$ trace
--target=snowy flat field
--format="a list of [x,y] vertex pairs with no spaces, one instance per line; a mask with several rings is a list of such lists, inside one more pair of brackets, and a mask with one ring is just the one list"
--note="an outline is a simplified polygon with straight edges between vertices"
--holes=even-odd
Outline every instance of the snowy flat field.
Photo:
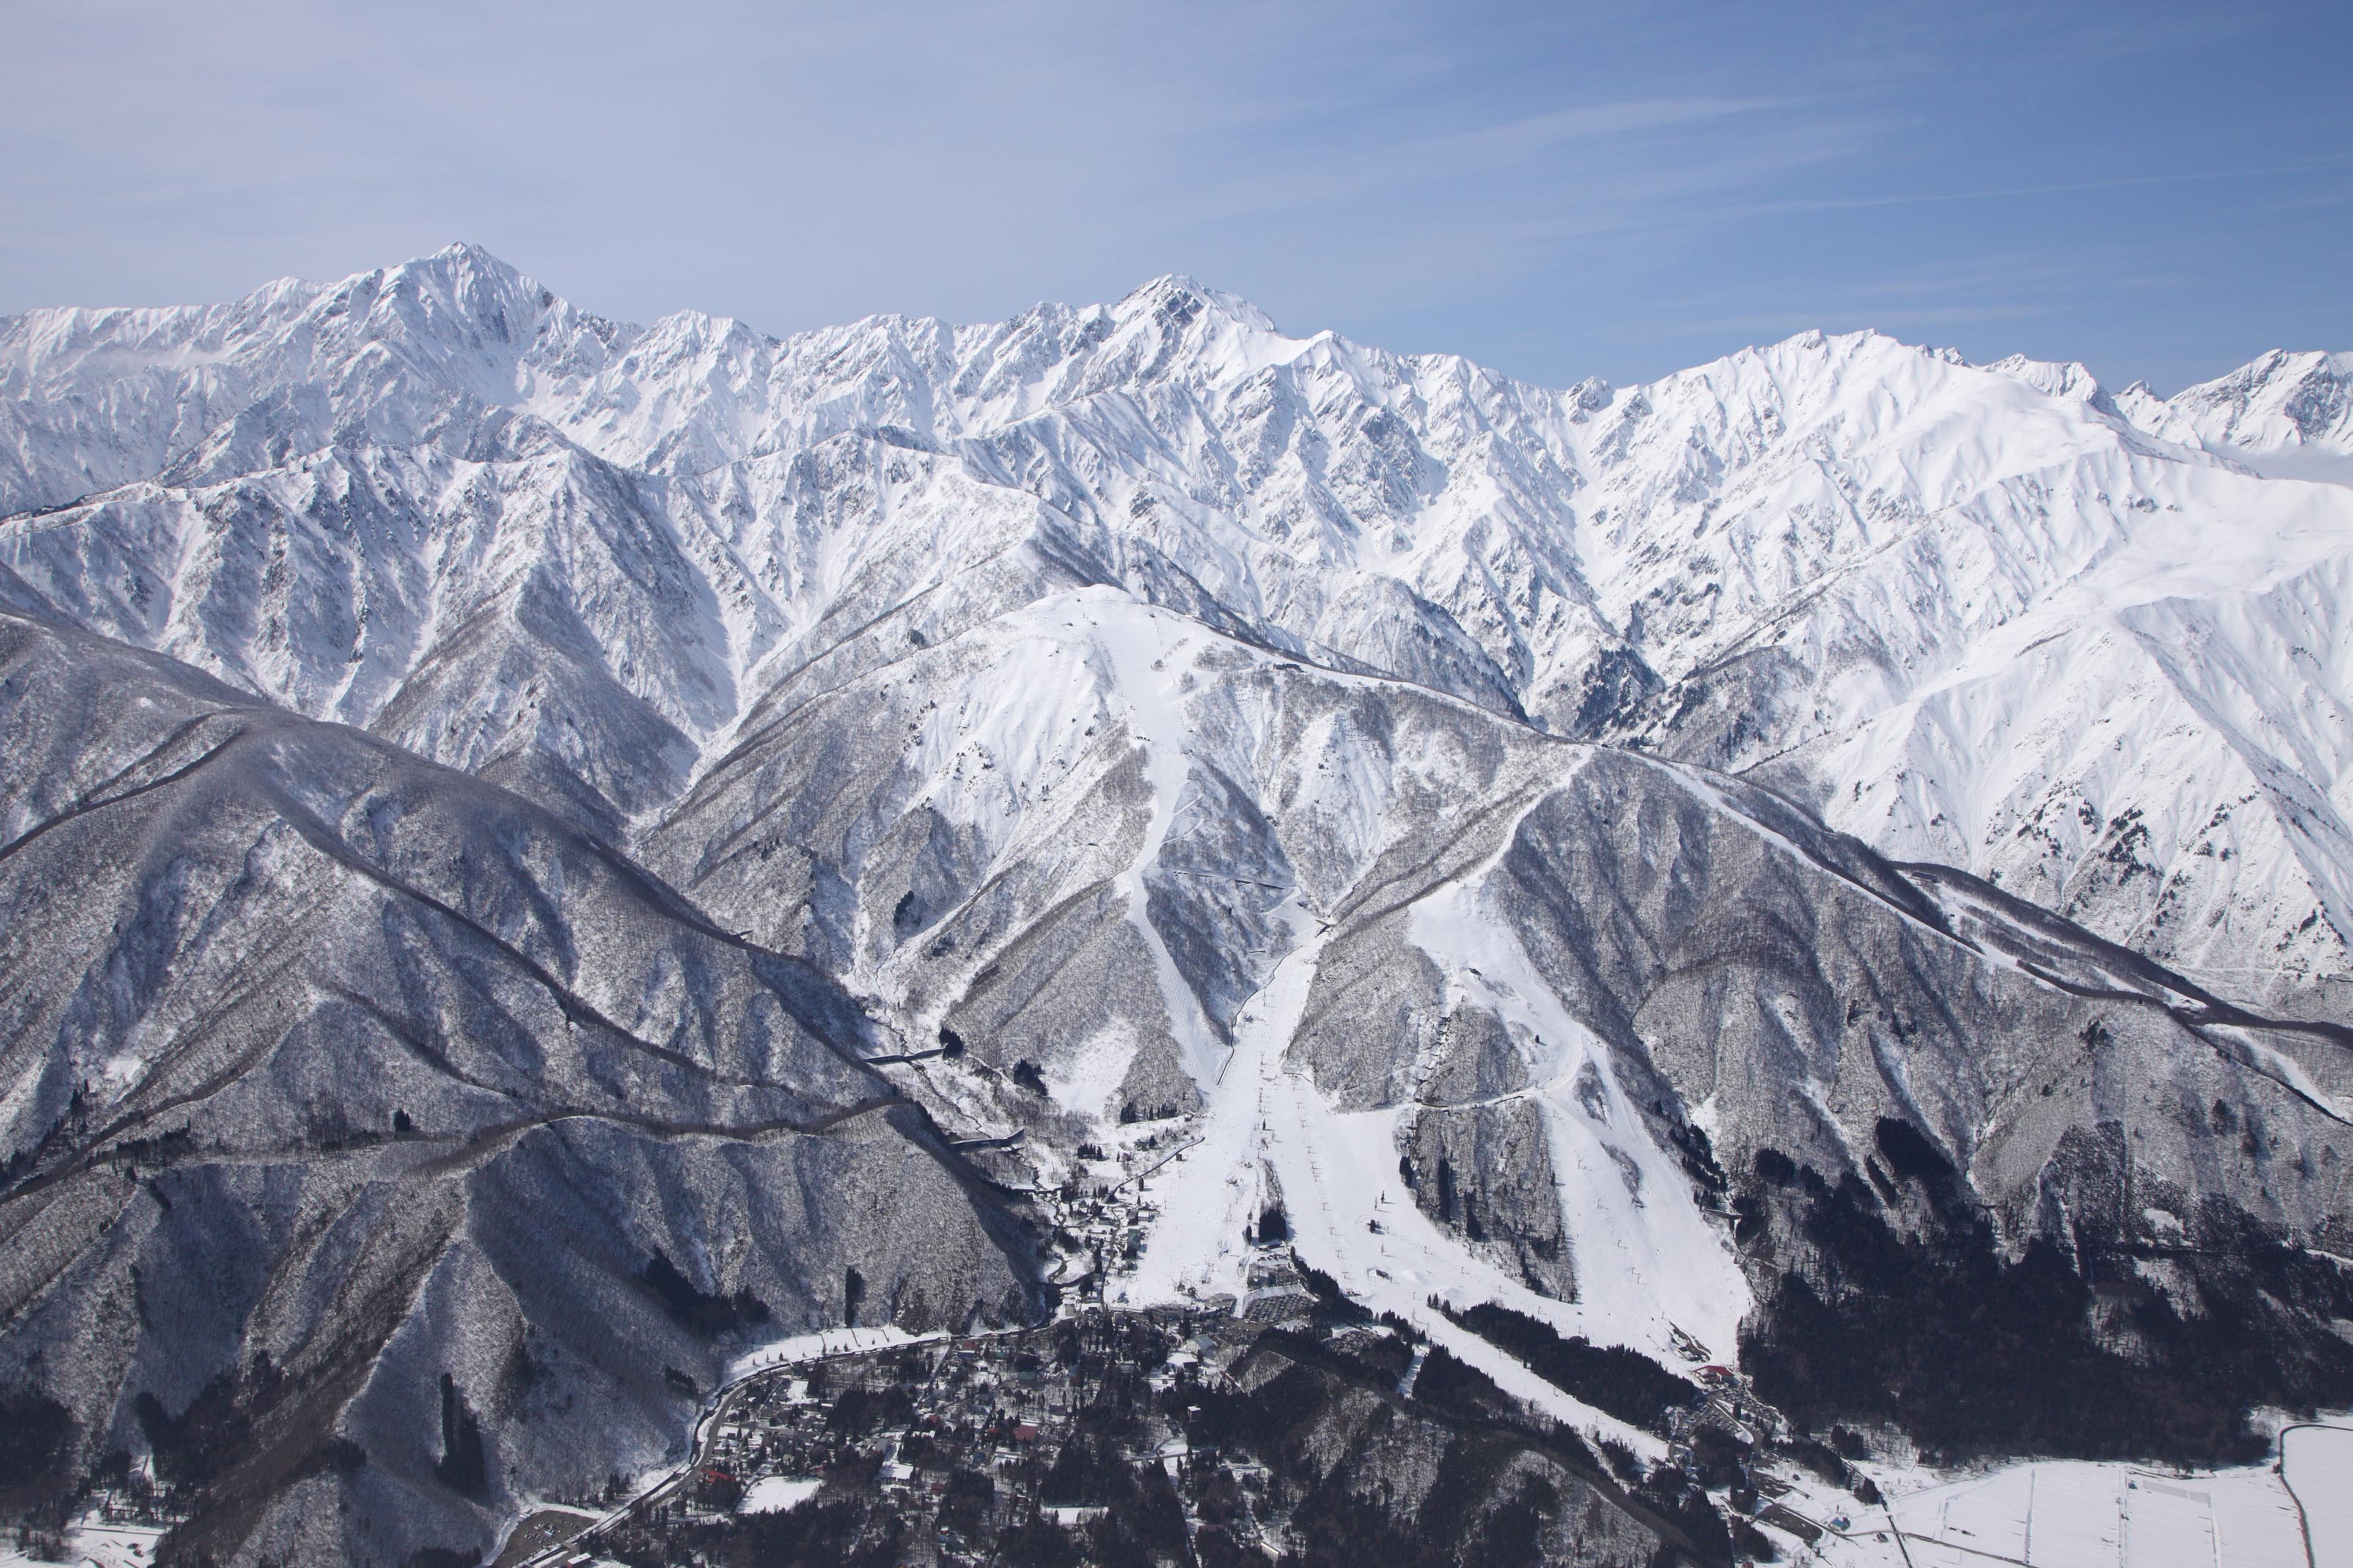
[[[2126,1464],[2037,1461],[1941,1482],[1922,1472],[1873,1471],[1890,1498],[1889,1509],[1857,1512],[1847,1534],[1827,1533],[1810,1552],[1784,1538],[1785,1555],[1842,1568],[1985,1568],[2003,1563],[2038,1568],[2295,1568],[2307,1561],[2295,1500],[2279,1473],[2268,1466],[2179,1475]],[[2353,1430],[2290,1433],[2288,1467],[2311,1511],[2315,1568],[2353,1566],[2353,1513],[2342,1501],[2353,1479]],[[1784,1500],[1803,1516],[1828,1524],[1827,1498],[1816,1502],[1801,1489]],[[2328,1497],[2337,1512],[2314,1504]]]
[[738,1513],[762,1513],[787,1511],[815,1496],[823,1484],[819,1479],[772,1476],[755,1480],[747,1489],[738,1508]]
[[2340,1426],[2299,1426],[2284,1433],[2282,1447],[2284,1479],[2302,1506],[2310,1534],[2314,1568],[2353,1568],[2353,1429]]

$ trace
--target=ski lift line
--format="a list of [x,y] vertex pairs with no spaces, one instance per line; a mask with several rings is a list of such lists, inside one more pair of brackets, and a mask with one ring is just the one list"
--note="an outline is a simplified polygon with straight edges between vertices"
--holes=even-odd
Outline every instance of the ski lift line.
[[1207,1141],[1205,1136],[1196,1138],[1190,1142],[1181,1145],[1153,1165],[1124,1178],[1111,1188],[1111,1192],[1115,1193],[1132,1182],[1140,1183],[1187,1152]]
[[865,1065],[880,1067],[916,1062],[946,1055],[949,1047],[940,1047],[923,1050],[872,1057],[863,1058]]
[[[2023,1559],[1992,1552],[1940,1537],[1932,1537],[1913,1532],[1907,1537],[1924,1544],[2010,1564],[2014,1568],[2034,1568]],[[1907,1534],[1899,1530],[1891,1532],[1901,1548]],[[1907,1549],[1903,1553],[1908,1565],[1911,1562]],[[1854,1534],[1846,1534],[1841,1539],[1855,1539]]]
[[971,1152],[1010,1148],[1023,1140],[1026,1135],[1026,1129],[1018,1129],[1012,1133],[999,1137],[988,1137],[949,1142],[947,1147],[954,1152]]
[[1273,883],[1259,879],[1224,874],[1188,870],[1172,868],[1159,867],[1155,868],[1172,875],[1190,877],[1205,879],[1219,879],[1286,892],[1296,891],[1295,885]]

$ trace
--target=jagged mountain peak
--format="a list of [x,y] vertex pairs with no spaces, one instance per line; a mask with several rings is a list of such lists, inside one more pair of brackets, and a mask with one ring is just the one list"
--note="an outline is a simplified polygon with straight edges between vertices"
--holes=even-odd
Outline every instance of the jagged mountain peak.
[[2258,451],[2276,452],[2297,447],[2353,457],[2353,353],[2291,352],[2275,349],[2224,376],[2187,388],[2168,401],[2210,440]]
[[2079,362],[2053,362],[2034,360],[2021,353],[2014,353],[1984,367],[2020,379],[2055,397],[2095,405],[2105,398],[2107,394],[2088,368]]
[[382,288],[396,293],[432,289],[448,296],[482,298],[517,293],[542,293],[541,286],[520,268],[476,241],[455,240],[435,250],[391,265],[355,272],[341,281],[342,285],[368,289]]
[[1211,288],[1189,275],[1170,272],[1148,280],[1106,309],[1117,315],[1151,314],[1190,316],[1196,309],[1206,309],[1250,331],[1278,336],[1284,335],[1270,315],[1241,296]]
[[1621,390],[1617,403],[1629,410],[1662,406],[1681,399],[1791,407],[1826,405],[1840,398],[1915,398],[1950,384],[1952,374],[1970,369],[1963,361],[1870,328],[1838,334],[1811,328],[1772,342],[1746,346],[1702,364]]

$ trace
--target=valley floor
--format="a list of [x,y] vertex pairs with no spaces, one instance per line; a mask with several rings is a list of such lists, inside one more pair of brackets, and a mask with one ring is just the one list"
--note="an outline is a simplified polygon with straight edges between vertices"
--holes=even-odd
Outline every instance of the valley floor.
[[2215,1471],[2178,1472],[2126,1464],[2036,1461],[1961,1477],[1865,1465],[1888,1498],[1886,1508],[1830,1516],[1817,1511],[1800,1487],[1781,1500],[1831,1530],[1797,1557],[1840,1568],[1989,1568],[2002,1563],[2040,1568],[2339,1568],[2353,1563],[2353,1507],[2348,1507],[2348,1481],[2353,1481],[2353,1426],[2300,1426],[2284,1435],[2284,1463]]

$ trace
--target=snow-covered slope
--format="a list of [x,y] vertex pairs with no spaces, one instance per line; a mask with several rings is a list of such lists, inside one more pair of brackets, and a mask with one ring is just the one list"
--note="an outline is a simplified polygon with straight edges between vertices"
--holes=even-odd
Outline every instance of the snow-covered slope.
[[[1007,609],[1034,589],[1020,555],[1330,667],[1394,675],[1541,726],[1772,775],[1893,855],[1959,863],[2249,996],[2298,995],[2347,970],[2348,885],[2335,639],[2319,625],[2353,533],[2353,496],[2316,468],[2347,455],[2346,361],[2276,354],[2164,405],[2138,387],[2112,401],[2080,367],[2013,360],[1983,368],[1872,334],[1795,337],[1638,388],[1535,389],[1448,356],[1397,357],[1325,334],[1294,339],[1234,298],[1167,278],[1108,308],[1047,307],[989,327],[885,317],[784,341],[692,314],[638,330],[590,318],[474,248],[325,286],[279,284],[233,306],[177,310],[34,312],[0,329],[9,471],[0,507],[51,510],[0,530],[17,598],[185,658],[250,689],[510,782],[616,831],[672,799],[770,685],[887,612],[944,625]],[[2165,651],[2199,638],[2198,676]]]
[[[578,830],[515,897],[549,918],[569,964],[607,920],[584,865],[624,867],[743,963],[812,964],[862,1003],[853,1032],[910,1103],[1018,1194],[1125,1192],[1141,1253],[1107,1289],[1134,1303],[1250,1294],[1258,1217],[1280,1206],[1306,1260],[1568,1418],[1642,1449],[1651,1441],[1545,1385],[1430,1304],[1483,1300],[1669,1363],[1698,1342],[1725,1358],[1852,1295],[1863,1261],[1805,1202],[1861,1202],[1914,1244],[1934,1234],[1978,1260],[2057,1247],[2080,1283],[2126,1267],[2163,1310],[2286,1346],[2226,1398],[2306,1396],[2352,1374],[2327,1285],[2249,1285],[2246,1258],[2344,1247],[2353,894],[2353,651],[2345,634],[2353,491],[2310,464],[2346,455],[2342,359],[2276,356],[2167,403],[2139,387],[2111,398],[2083,368],[1809,333],[1638,387],[1533,388],[1466,363],[1284,333],[1244,301],[1170,277],[1114,303],[968,327],[890,317],[784,340],[693,314],[633,328],[590,318],[476,248],[191,310],[37,312],[0,325],[0,604],[204,670],[312,752],[473,773],[501,847]],[[599,978],[603,1009],[733,1032],[734,966],[661,925]],[[23,839],[88,790],[26,766]],[[955,1249],[937,1273],[890,1262],[912,1292],[969,1294],[976,1265]],[[54,1087],[8,1109],[12,1155],[52,1136]],[[129,1050],[127,1026],[89,1027],[58,1081]],[[2155,1366],[2175,1352],[2155,1328],[2079,1312]],[[837,1270],[865,1231],[828,1217],[810,1256]],[[958,1238],[995,1212],[923,1187]],[[169,858],[123,872],[126,889],[172,885]],[[335,801],[375,798],[333,759]]]

